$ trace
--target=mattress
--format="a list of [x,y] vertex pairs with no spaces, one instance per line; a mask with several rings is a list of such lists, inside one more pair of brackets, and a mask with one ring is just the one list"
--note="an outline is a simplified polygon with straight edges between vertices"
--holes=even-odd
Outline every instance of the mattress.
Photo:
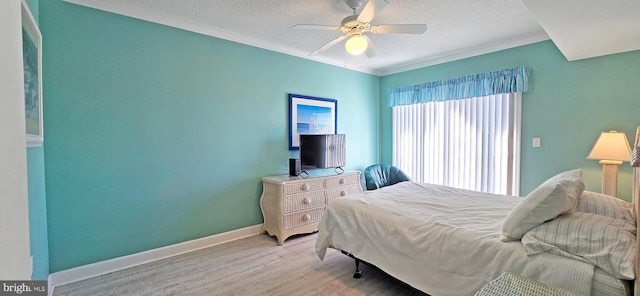
[[334,200],[327,208],[320,222],[316,248],[317,255],[322,259],[329,247],[349,252],[360,259],[375,265],[391,275],[416,288],[432,295],[473,295],[483,286],[507,272],[583,295],[588,295],[599,289],[608,295],[624,295],[624,285],[585,262],[547,253],[527,257],[521,242],[500,242],[502,221],[521,199],[517,197],[484,193],[442,186],[412,182],[402,182],[395,185]]
[[601,269],[596,267],[594,271],[593,281],[591,286],[592,288],[591,295],[633,295],[633,281],[629,280],[622,280],[614,278],[610,274],[605,271]]

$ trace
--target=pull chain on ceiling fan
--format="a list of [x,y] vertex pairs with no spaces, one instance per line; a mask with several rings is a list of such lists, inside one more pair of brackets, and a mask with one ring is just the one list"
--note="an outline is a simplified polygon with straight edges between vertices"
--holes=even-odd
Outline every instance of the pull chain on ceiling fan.
[[332,40],[309,54],[311,56],[322,52],[339,43],[348,37],[349,38],[345,43],[345,48],[348,53],[355,55],[359,55],[363,53],[369,58],[376,56],[379,52],[372,43],[371,39],[363,33],[370,32],[374,34],[390,34],[394,33],[415,34],[423,34],[427,28],[426,24],[387,24],[370,26],[370,23],[377,14],[389,3],[385,0],[371,0],[365,5],[360,14],[356,14],[357,9],[361,6],[361,0],[346,0],[346,4],[351,8],[354,14],[346,17],[342,21],[340,26],[301,24],[293,26],[294,29],[314,29],[340,31],[346,34]]

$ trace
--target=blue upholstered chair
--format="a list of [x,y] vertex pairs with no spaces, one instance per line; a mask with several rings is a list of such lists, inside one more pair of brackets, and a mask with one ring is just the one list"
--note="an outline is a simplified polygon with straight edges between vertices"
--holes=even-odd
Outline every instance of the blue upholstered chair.
[[368,190],[374,190],[380,188],[398,183],[404,181],[409,181],[410,179],[406,174],[396,167],[391,165],[380,164],[376,164],[370,166],[365,169],[364,173],[366,188]]

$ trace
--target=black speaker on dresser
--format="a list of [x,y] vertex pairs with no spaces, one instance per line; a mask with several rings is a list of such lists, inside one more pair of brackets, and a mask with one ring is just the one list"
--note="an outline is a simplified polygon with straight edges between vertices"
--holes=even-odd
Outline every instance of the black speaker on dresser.
[[300,174],[301,170],[300,160],[299,159],[291,158],[289,160],[289,172],[290,176],[297,176]]

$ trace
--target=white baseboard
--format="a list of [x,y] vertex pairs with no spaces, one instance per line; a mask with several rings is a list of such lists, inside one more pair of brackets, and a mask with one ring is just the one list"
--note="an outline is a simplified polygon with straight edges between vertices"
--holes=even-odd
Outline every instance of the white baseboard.
[[182,254],[213,246],[251,236],[260,234],[263,224],[259,224],[214,235],[142,252],[90,264],[56,272],[49,275],[49,294],[52,295],[54,288],[58,286],[105,274],[143,264]]

